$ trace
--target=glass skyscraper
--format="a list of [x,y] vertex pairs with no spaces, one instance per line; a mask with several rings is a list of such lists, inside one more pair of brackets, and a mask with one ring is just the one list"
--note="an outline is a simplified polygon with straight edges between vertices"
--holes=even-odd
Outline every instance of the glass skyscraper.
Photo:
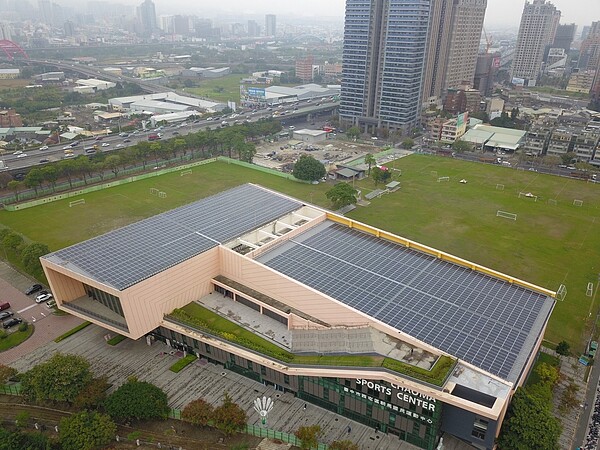
[[421,93],[428,36],[431,0],[347,0],[346,5],[345,28],[343,56],[343,71],[340,113],[341,120],[348,124],[358,126],[365,132],[374,132],[378,128],[385,128],[391,130],[408,130],[419,122]]

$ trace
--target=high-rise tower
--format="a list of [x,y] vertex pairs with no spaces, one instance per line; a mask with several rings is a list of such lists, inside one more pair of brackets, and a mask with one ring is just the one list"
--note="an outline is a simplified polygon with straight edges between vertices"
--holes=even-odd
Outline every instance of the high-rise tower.
[[479,46],[487,4],[487,0],[432,0],[427,56],[423,88],[423,100],[425,104],[429,102],[437,102],[448,90],[457,88],[465,83],[473,84]]
[[275,36],[276,34],[276,15],[270,14],[269,14],[265,16],[265,35],[268,36]]
[[398,129],[409,129],[417,124],[420,116],[421,94],[432,0],[347,0],[346,8],[343,56],[343,68],[341,102],[339,110],[341,121],[358,126],[365,131],[374,133],[377,128]]
[[158,28],[156,15],[155,6],[152,0],[145,0],[138,8],[138,15],[141,26],[141,31],[143,35],[147,37],[152,35]]
[[541,71],[543,59],[546,47],[553,43],[561,14],[552,3],[542,0],[533,0],[533,2],[526,1],[523,11],[511,73],[513,82],[528,85],[534,85]]

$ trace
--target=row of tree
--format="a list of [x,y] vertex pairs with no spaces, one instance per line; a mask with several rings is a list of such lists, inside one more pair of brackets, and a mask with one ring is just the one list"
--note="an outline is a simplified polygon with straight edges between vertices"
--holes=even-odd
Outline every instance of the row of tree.
[[151,142],[143,141],[121,150],[114,150],[109,153],[100,153],[90,156],[80,156],[76,158],[66,159],[31,169],[23,181],[12,180],[5,184],[14,192],[17,202],[20,194],[25,188],[34,190],[36,197],[43,188],[55,193],[60,179],[68,181],[68,189],[72,189],[75,181],[79,179],[86,185],[94,179],[103,181],[108,174],[112,174],[116,179],[123,170],[138,167],[144,172],[149,164],[158,165],[169,159],[192,159],[226,155],[231,158],[236,157],[243,161],[251,162],[256,152],[255,142],[261,138],[274,135],[281,130],[281,124],[272,120],[262,120],[252,124],[238,125],[220,129],[202,131],[167,140]]
[[19,234],[6,228],[0,229],[0,248],[3,250],[5,259],[10,259],[9,254],[13,256],[21,263],[21,267],[29,274],[37,278],[42,275],[42,268],[39,258],[49,252],[49,248],[45,244],[37,243],[25,243],[24,238]]
[[[95,378],[91,372],[89,362],[81,356],[57,353],[46,361],[21,374],[11,367],[0,365],[0,386],[10,380],[20,380],[21,392],[26,402],[57,407],[66,404],[80,411],[62,420],[59,426],[59,443],[64,450],[92,449],[109,443],[116,434],[116,424],[155,419],[166,419],[170,411],[167,394],[157,386],[132,377],[111,394],[107,395],[110,385],[106,377]],[[248,419],[245,411],[231,399],[226,391],[221,405],[215,407],[203,399],[198,399],[188,403],[182,412],[182,420],[201,427],[214,427],[229,436],[245,429]],[[19,432],[14,433],[0,429],[0,450],[19,448],[51,448],[51,445],[39,447],[23,446],[2,447],[4,440],[11,443],[44,440],[47,444],[47,438]],[[302,442],[302,449],[314,448],[322,434],[320,426],[299,427],[295,434]],[[335,441],[329,448],[340,450],[357,450],[358,446],[347,440]],[[24,425],[29,417],[20,417],[16,425]]]
[[517,389],[510,406],[500,435],[497,441],[500,450],[528,450],[532,449],[545,450],[557,450],[559,447],[558,443],[561,432],[560,420],[552,414],[552,404],[553,390],[559,379],[558,369],[546,363],[540,363],[535,370],[538,381]]

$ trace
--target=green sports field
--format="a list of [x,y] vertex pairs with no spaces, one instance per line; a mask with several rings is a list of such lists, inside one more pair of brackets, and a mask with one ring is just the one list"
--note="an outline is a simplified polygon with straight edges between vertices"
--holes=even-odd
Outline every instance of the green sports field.
[[[362,221],[553,290],[564,284],[569,288],[565,301],[557,303],[546,338],[553,343],[565,339],[579,348],[586,337],[584,332],[591,325],[589,315],[595,318],[599,297],[592,306],[592,298],[586,296],[587,282],[596,284],[600,270],[600,186],[585,182],[500,167],[427,156],[413,155],[390,164],[393,168],[402,170],[402,175],[396,177],[403,185],[399,191],[374,199],[368,207],[360,207],[348,215],[354,219]],[[245,182],[253,182],[315,204],[328,206],[325,194],[331,185],[308,185],[221,162],[194,168],[191,175],[182,176],[177,172],[84,195],[85,204],[69,207],[69,199],[17,212],[0,211],[0,224],[12,228],[31,240],[46,243],[53,251],[132,222],[213,194]],[[365,195],[375,187],[371,179],[355,183]],[[517,214],[517,221],[496,217],[497,209]],[[166,192],[168,198],[159,198],[150,194],[151,187]],[[530,198],[517,198],[520,191],[538,196],[537,202]],[[438,182],[438,177],[450,176],[450,181]],[[574,199],[583,201],[582,206],[573,206]],[[466,185],[458,182],[462,179],[467,179]]]

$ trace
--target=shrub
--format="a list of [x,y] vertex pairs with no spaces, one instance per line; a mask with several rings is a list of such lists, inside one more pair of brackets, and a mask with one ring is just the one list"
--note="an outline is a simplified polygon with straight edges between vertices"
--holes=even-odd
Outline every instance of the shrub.
[[20,324],[18,328],[18,331],[23,332],[27,331],[28,327],[28,323],[26,322],[24,322]]
[[116,420],[124,421],[134,419],[142,420],[159,418],[166,419],[170,410],[168,406],[167,394],[158,387],[148,382],[141,382],[134,379],[129,380],[106,399],[105,404],[106,411]]

